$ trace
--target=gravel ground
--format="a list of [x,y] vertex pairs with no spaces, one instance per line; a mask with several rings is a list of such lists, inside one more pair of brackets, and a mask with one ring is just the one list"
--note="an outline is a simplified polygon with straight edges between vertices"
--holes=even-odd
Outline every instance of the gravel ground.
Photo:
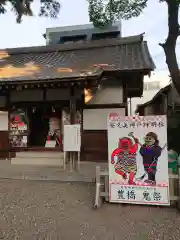
[[129,205],[105,204],[100,210],[92,210],[91,206],[92,202],[92,195],[94,186],[90,184],[79,184],[75,183],[71,184],[65,183],[42,181],[43,182],[20,180],[0,180],[0,239],[15,240],[15,239],[26,240],[43,240],[47,239],[56,240],[116,240],[153,240],[180,239],[180,213],[173,209],[168,208],[152,207]]

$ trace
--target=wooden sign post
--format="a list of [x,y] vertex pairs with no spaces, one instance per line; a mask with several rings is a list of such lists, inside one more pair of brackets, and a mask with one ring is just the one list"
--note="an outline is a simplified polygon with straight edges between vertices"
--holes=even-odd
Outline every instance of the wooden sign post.
[[64,125],[64,139],[63,143],[64,151],[64,170],[66,167],[66,159],[68,151],[70,154],[70,171],[72,171],[75,167],[76,169],[76,162],[78,171],[80,168],[80,158],[81,140],[81,133],[80,124],[72,124],[70,125]]

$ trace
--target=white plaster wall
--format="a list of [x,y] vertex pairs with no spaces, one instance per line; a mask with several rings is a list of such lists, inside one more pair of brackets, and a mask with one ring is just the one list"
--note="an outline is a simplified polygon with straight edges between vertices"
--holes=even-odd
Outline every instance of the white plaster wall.
[[8,131],[8,112],[2,111],[0,111],[0,131]]
[[109,113],[116,113],[122,116],[125,116],[125,108],[113,108],[107,109],[107,108],[105,109],[85,109],[83,112],[83,129],[86,130],[106,130],[107,128],[107,118]]
[[107,87],[103,88],[103,86],[101,89],[97,90],[96,94],[93,97],[88,103],[89,104],[116,104],[123,103],[123,88],[120,86],[116,87]]

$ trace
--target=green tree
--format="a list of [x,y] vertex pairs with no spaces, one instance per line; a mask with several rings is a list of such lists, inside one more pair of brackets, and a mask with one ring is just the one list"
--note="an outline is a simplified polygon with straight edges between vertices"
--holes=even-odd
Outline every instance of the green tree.
[[[20,23],[23,15],[29,16],[33,16],[33,11],[32,13],[31,4],[36,1],[34,0],[0,0],[0,14],[5,14],[8,10],[9,9],[7,5],[9,3],[11,6],[13,11],[16,13],[17,17],[17,23]],[[54,18],[58,17],[58,16],[60,9],[60,4],[58,0],[40,0],[40,5],[39,16],[42,16]]]
[[[89,3],[89,15],[90,21],[94,23],[94,25],[100,27],[104,27],[111,24],[119,19],[128,19],[139,16],[147,6],[148,1],[152,0],[87,0]],[[161,3],[164,2],[167,4],[168,14],[168,33],[167,38],[164,43],[159,44],[164,50],[166,58],[166,62],[172,79],[172,81],[178,92],[180,95],[180,73],[175,50],[176,46],[177,39],[180,33],[180,29],[178,19],[179,10],[180,4],[180,0],[156,0]],[[11,3],[12,7],[15,11],[17,15],[17,22],[20,23],[23,15],[27,15],[32,16],[31,3],[36,0],[0,0],[0,14],[6,13],[7,7],[6,3]],[[60,9],[60,2],[57,0],[40,0],[40,10],[39,15],[43,16],[56,18],[58,16]]]
[[[147,6],[148,1],[149,2],[153,0],[88,0],[89,4],[89,12],[90,20],[97,26],[105,26],[112,23],[118,19],[128,19],[139,16]],[[177,39],[180,33],[180,29],[178,19],[180,3],[180,0],[156,0],[161,3],[164,2],[167,4],[168,16],[168,34],[166,39],[164,43],[160,43],[160,45],[164,50],[166,58],[166,62],[171,76],[172,81],[175,87],[180,95],[180,73],[176,55],[176,51],[175,53]]]

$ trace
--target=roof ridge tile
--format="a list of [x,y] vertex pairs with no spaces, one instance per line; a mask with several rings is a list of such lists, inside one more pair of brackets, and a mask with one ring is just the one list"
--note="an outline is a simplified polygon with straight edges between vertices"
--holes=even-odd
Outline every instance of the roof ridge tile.
[[38,53],[55,52],[68,51],[85,49],[98,48],[108,47],[121,45],[126,44],[128,45],[129,44],[139,43],[143,41],[143,34],[139,34],[141,35],[137,35],[124,37],[117,39],[105,39],[89,41],[82,43],[61,44],[54,44],[42,46],[20,47],[22,48],[12,48],[0,49],[0,53],[2,52],[4,53],[5,52],[11,55],[21,54],[32,53]]

